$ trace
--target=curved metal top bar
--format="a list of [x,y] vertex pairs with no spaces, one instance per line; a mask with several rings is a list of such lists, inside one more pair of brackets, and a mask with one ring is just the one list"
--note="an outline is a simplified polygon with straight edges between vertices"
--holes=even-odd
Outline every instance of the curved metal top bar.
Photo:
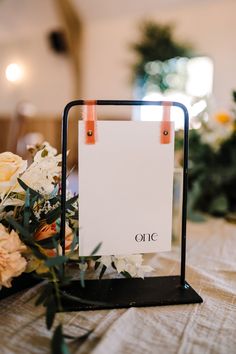
[[[184,104],[180,103],[180,102],[164,100],[160,101],[137,100],[136,100],[96,100],[96,104],[99,105],[124,105],[128,106],[147,105],[163,105],[167,102],[172,104],[172,106],[176,106],[182,108],[183,110],[187,110],[187,109]],[[65,109],[69,109],[74,106],[85,105],[90,100],[76,100],[69,102],[65,107]]]
[[[183,148],[184,152],[183,175],[183,190],[182,211],[182,215],[181,258],[181,286],[185,287],[185,275],[186,253],[186,229],[187,207],[187,189],[188,167],[188,140],[189,120],[189,116],[188,111],[185,105],[181,103],[174,101],[158,101],[128,100],[98,100],[94,102],[98,105],[111,105],[117,106],[121,105],[126,106],[164,106],[168,103],[172,106],[178,107],[183,110],[184,116],[184,143]],[[80,106],[88,104],[89,100],[75,100],[70,102],[65,106],[63,114],[62,125],[62,171],[61,194],[61,223],[60,238],[63,254],[65,254],[65,234],[66,212],[66,188],[67,154],[67,133],[69,113],[70,109],[75,106]]]

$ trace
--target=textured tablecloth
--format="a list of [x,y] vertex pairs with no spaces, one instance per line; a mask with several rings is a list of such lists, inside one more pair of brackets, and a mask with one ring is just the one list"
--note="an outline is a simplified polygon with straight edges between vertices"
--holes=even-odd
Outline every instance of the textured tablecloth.
[[[160,353],[165,354],[231,354],[236,353],[236,227],[219,219],[211,219],[201,224],[188,223],[187,260],[187,280],[191,285],[202,297],[204,301],[202,304],[167,306],[161,307],[137,308],[69,313],[64,314],[65,329],[68,334],[84,334],[83,330],[79,326],[94,330],[87,341],[79,347],[75,345],[71,349],[71,353],[82,354],[118,354]],[[39,291],[37,287],[27,291],[23,292],[1,301],[0,306],[0,354],[17,353],[23,354],[38,353],[50,353],[50,342],[51,332],[46,330],[42,308],[35,308],[33,296]],[[148,256],[148,262],[157,269],[155,274],[162,275],[179,274],[179,251],[175,247],[172,252]]]

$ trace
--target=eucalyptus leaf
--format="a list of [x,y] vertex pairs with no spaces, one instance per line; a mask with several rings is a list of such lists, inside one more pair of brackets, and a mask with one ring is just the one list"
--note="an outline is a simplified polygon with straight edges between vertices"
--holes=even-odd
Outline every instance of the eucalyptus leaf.
[[34,190],[28,186],[19,178],[18,177],[18,182],[22,188],[23,188],[26,192],[28,188],[29,190],[31,195],[34,196],[35,196],[41,199],[44,199],[44,197],[38,192]]
[[32,236],[27,229],[18,222],[12,217],[8,217],[7,220],[9,223],[9,224],[13,226],[15,230],[17,230],[26,240],[33,241],[33,237]]
[[100,248],[102,244],[103,243],[99,243],[92,252],[90,256],[92,256],[96,254]]
[[51,353],[54,354],[70,354],[69,348],[68,347],[64,339],[63,331],[62,326],[60,323],[56,328],[53,335],[51,345]]
[[228,210],[229,208],[228,201],[225,195],[222,194],[217,196],[211,201],[210,207],[209,209],[212,214],[219,215],[225,214],[230,210]]
[[51,267],[53,267],[61,265],[67,262],[68,261],[68,257],[66,256],[58,256],[49,258],[45,261],[45,265],[50,268]]
[[81,285],[84,289],[85,285],[85,271],[81,270],[80,273],[80,279]]
[[55,297],[51,297],[50,301],[47,302],[46,315],[46,323],[47,329],[51,329],[52,326],[56,315],[56,311],[57,309],[56,304],[54,298]]
[[95,272],[99,267],[101,263],[96,261],[95,263],[94,270],[95,268]]
[[126,278],[132,278],[132,276],[130,275],[131,274],[126,271],[122,271],[121,274]]
[[[47,258],[47,256],[43,253],[42,253],[37,245],[38,244],[30,243],[32,244],[28,244],[31,249],[33,253],[36,257],[37,258],[41,260],[46,260]],[[26,244],[27,246],[27,242],[25,242]]]
[[31,214],[30,205],[30,192],[28,188],[26,191],[25,203],[24,212],[24,218],[23,216],[24,224],[24,228],[29,229],[29,223]]
[[105,265],[103,265],[101,271],[99,275],[99,279],[103,279],[102,278],[107,268]]
[[41,292],[41,293],[38,297],[35,303],[35,306],[38,306],[44,303],[46,299],[52,295],[53,287],[51,283],[49,283],[45,285]]
[[[50,224],[54,222],[60,217],[61,213],[61,206],[59,206],[45,215],[46,221],[49,225]],[[65,206],[66,210],[70,208],[72,204],[76,202],[78,198],[78,196],[75,196],[66,201],[66,202]]]
[[60,290],[61,299],[62,298],[72,301],[82,304],[95,305],[105,305],[107,304],[99,301],[85,299],[77,296],[72,295],[66,292],[66,290]]

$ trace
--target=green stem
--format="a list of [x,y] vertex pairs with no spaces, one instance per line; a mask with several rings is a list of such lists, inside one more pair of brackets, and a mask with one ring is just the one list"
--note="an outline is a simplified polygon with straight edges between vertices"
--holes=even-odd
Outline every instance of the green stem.
[[52,266],[51,270],[52,278],[53,286],[54,284],[55,293],[57,301],[58,308],[61,313],[63,310],[61,302],[59,289],[58,285],[58,281],[56,276],[54,268]]

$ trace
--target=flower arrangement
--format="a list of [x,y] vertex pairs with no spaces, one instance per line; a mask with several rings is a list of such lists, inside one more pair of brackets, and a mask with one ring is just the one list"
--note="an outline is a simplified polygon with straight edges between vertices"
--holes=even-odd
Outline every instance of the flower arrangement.
[[[78,196],[68,191],[66,205],[65,253],[63,256],[60,241],[60,221],[61,211],[60,188],[61,166],[61,155],[46,142],[41,145],[27,147],[31,155],[31,164],[11,152],[0,153],[0,288],[10,288],[14,284],[14,280],[24,272],[34,274],[44,281],[40,287],[41,292],[36,301],[36,305],[43,305],[46,310],[46,320],[47,328],[51,330],[57,310],[64,311],[61,304],[63,297],[70,299],[69,295],[62,291],[61,287],[72,280],[65,271],[65,265],[69,267],[71,265],[78,270],[82,285],[84,285],[85,272],[89,268],[101,278],[107,269],[113,267],[117,272],[127,277],[134,276],[143,277],[145,272],[152,271],[151,267],[143,265],[142,255],[128,256],[93,257],[93,256],[80,259],[78,251]],[[55,329],[52,341],[52,352],[58,354],[58,346],[65,349],[66,343],[61,322]],[[79,297],[77,301],[83,301]]]
[[[201,121],[201,128],[189,130],[189,177],[188,210],[188,216],[193,220],[199,221],[203,220],[204,213],[210,214],[216,216],[223,216],[231,221],[235,221],[236,203],[236,192],[235,188],[236,182],[236,112],[232,109],[232,113],[224,112],[219,112],[208,122]],[[176,139],[177,148],[180,147],[181,137]],[[236,91],[233,94],[234,103],[236,103]]]

